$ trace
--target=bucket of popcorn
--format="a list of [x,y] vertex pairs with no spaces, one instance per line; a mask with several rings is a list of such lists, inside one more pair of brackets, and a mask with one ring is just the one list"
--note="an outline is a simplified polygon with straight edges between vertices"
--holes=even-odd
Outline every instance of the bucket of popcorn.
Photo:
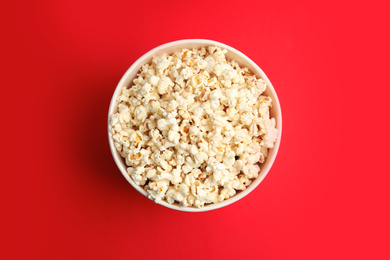
[[243,198],[258,186],[270,170],[275,160],[281,140],[282,121],[280,104],[274,88],[264,72],[249,58],[237,50],[225,44],[210,40],[194,39],[172,42],[159,46],[142,56],[129,68],[120,81],[113,95],[109,109],[108,122],[109,143],[113,157],[120,171],[130,184],[142,194],[158,204],[177,210],[195,212],[211,210],[226,206]]

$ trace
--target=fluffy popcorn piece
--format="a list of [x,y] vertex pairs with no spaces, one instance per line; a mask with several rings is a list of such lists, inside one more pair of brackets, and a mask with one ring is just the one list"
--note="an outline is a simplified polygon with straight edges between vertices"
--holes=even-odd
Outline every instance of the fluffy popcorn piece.
[[267,87],[266,82],[235,62],[227,60],[225,55],[227,51],[215,46],[210,46],[197,49],[184,49],[171,55],[165,54],[153,58],[151,63],[142,66],[132,84],[122,89],[117,99],[117,112],[110,116],[110,132],[115,147],[128,165],[127,171],[132,180],[146,190],[150,198],[156,201],[164,200],[170,203],[177,203],[183,207],[203,207],[208,204],[223,201],[235,195],[238,190],[244,190],[260,173],[260,165],[268,155],[268,149],[273,147],[278,135],[274,119],[269,115],[273,100],[264,94]]
[[129,132],[133,132],[129,135],[129,142],[130,142],[132,146],[137,147],[140,143],[141,142],[142,142],[144,138],[142,133],[139,131],[133,131],[129,130]]
[[129,167],[127,171],[128,173],[137,185],[143,185],[145,184],[147,179],[145,175],[145,170],[144,166],[138,166],[140,167],[131,168]]
[[165,194],[169,187],[169,180],[164,179],[159,181],[154,182],[150,182],[147,187],[149,188],[146,190],[149,194],[150,197],[154,200],[160,200],[164,198],[165,196]]
[[162,118],[158,120],[157,123],[157,128],[161,131],[165,131],[169,130],[169,127],[166,119]]
[[119,104],[118,106],[119,114],[119,121],[125,123],[130,121],[132,117],[131,118],[131,114],[129,110],[130,108],[123,104]]
[[273,147],[275,142],[276,142],[278,131],[275,127],[275,119],[272,118],[272,119],[265,120],[265,123],[264,123],[266,130],[266,134],[265,134],[261,143],[264,147],[271,148]]
[[235,157],[235,153],[232,151],[228,152],[227,151],[224,155],[223,162],[224,164],[230,167],[233,166],[236,160]]
[[166,194],[166,199],[168,203],[172,204],[176,201],[180,203],[184,201],[185,199],[185,197],[176,189],[172,187],[170,187]]
[[154,85],[154,87],[158,85],[160,78],[156,76],[154,76],[154,75],[149,78],[149,82],[153,87]]
[[160,80],[157,87],[158,93],[161,95],[166,94],[168,91],[169,87],[173,87],[174,85],[174,84],[169,77],[163,76]]
[[179,142],[180,138],[180,134],[177,132],[170,130],[168,133],[168,137],[167,137],[169,141],[173,143],[175,145],[177,145]]
[[260,171],[260,167],[256,164],[250,164],[248,167],[248,172],[247,176],[249,179],[256,178],[257,178]]
[[143,122],[144,122],[147,116],[147,112],[145,107],[141,105],[137,107],[136,108],[134,113],[135,115],[135,117],[138,121]]
[[126,164],[129,166],[136,166],[140,164],[141,162],[141,156],[142,156],[138,148],[135,149],[130,151],[130,152],[126,158]]

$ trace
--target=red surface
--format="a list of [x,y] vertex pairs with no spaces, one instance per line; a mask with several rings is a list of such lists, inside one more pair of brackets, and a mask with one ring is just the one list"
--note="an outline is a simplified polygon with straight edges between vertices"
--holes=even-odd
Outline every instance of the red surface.
[[[385,77],[388,69],[388,7],[372,1],[365,6],[352,1],[322,2],[310,1],[195,1],[190,4],[183,1],[70,1],[11,1],[1,7],[2,49],[3,116],[2,131],[8,153],[3,163],[1,234],[4,240],[0,252],[0,259],[357,259],[389,259],[389,211],[388,129],[389,80]],[[267,73],[279,96],[283,113],[283,135],[280,150],[274,166],[260,186],[243,200],[222,209],[203,213],[177,212],[155,204],[136,192],[121,175],[110,154],[106,130],[107,111],[112,94],[122,75],[135,60],[150,49],[167,42],[187,38],[200,38],[216,40],[228,44],[249,56]]]

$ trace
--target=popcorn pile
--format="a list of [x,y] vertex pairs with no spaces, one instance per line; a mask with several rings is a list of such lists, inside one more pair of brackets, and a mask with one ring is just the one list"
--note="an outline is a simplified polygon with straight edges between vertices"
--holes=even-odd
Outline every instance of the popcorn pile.
[[262,94],[266,88],[266,82],[258,78],[246,68],[241,68],[237,62],[225,60],[227,51],[218,47],[210,46],[206,48],[189,50],[184,49],[171,55],[164,54],[153,58],[151,63],[143,66],[133,81],[133,85],[122,89],[118,102],[117,113],[110,116],[110,130],[115,146],[129,167],[127,169],[129,175],[136,184],[142,186],[154,201],[165,199],[168,203],[178,202],[182,207],[192,206],[200,208],[206,204],[221,202],[235,195],[237,191],[243,190],[259,175],[260,167],[268,153],[268,149],[273,147],[277,137],[274,118],[270,118],[269,109],[272,105],[271,98]]

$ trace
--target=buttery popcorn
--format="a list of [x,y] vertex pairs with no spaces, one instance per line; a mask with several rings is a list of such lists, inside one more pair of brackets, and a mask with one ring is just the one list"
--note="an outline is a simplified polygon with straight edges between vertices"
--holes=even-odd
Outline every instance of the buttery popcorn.
[[234,196],[237,191],[245,189],[260,173],[260,164],[264,162],[269,148],[273,147],[279,131],[275,128],[275,119],[270,117],[269,110],[272,105],[272,99],[264,94],[266,83],[263,79],[258,78],[245,67],[240,67],[237,62],[227,60],[225,56],[226,50],[213,46],[193,50],[184,49],[171,55],[165,54],[153,58],[151,63],[143,66],[130,86],[123,88],[118,99],[117,112],[110,117],[110,131],[116,148],[126,162],[128,174],[136,184],[142,186],[153,201],[164,200],[171,204],[177,202],[183,207],[202,207],[206,204],[220,202]]

